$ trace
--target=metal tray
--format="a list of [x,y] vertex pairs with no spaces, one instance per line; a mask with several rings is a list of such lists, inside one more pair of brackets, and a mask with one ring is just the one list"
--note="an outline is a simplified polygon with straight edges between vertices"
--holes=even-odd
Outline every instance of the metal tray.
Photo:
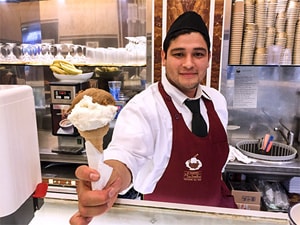
[[259,141],[257,140],[245,140],[237,143],[236,146],[242,153],[250,157],[263,160],[274,161],[286,161],[291,160],[295,158],[297,153],[297,150],[291,146],[277,142],[273,142],[273,144],[269,152],[268,153],[259,149]]

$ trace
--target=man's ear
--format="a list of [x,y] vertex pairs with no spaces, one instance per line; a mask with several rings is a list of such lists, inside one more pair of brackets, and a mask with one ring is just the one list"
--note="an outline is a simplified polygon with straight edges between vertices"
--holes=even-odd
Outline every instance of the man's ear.
[[165,54],[164,50],[161,50],[161,60],[162,66],[165,66],[166,56],[166,52]]
[[207,67],[208,69],[210,65],[211,53],[211,52],[209,52],[208,61]]

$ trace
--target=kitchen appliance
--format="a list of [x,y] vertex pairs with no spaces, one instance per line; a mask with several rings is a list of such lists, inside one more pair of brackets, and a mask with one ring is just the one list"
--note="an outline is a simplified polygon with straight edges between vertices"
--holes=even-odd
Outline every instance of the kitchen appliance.
[[70,154],[80,154],[84,147],[84,143],[82,138],[79,134],[77,129],[71,124],[67,118],[67,110],[70,106],[77,93],[82,90],[89,88],[89,81],[68,82],[61,81],[57,82],[50,82],[51,102],[50,106],[51,110],[52,134],[58,137],[58,146],[52,150],[52,152]]
[[33,91],[31,87],[26,85],[0,85],[0,140],[1,146],[0,169],[1,184],[0,185],[0,224],[28,224],[34,216],[34,207],[35,205],[33,195],[37,185],[42,181],[41,174],[39,151],[36,117]]

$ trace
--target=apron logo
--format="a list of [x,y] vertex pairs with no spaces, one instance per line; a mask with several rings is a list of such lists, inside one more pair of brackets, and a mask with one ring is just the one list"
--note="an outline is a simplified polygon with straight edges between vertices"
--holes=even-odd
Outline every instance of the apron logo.
[[184,171],[183,180],[186,181],[193,182],[202,181],[202,171],[199,171],[199,170],[202,166],[202,162],[197,158],[198,154],[196,154],[196,155],[186,161],[185,164],[188,169],[187,171]]
[[198,154],[196,154],[196,155],[189,159],[185,162],[186,167],[191,171],[199,170],[202,166],[202,162],[198,159],[197,158]]

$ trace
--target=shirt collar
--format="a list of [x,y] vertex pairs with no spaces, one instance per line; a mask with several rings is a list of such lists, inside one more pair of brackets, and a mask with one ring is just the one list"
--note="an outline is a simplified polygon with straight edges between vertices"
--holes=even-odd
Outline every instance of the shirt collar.
[[169,82],[166,76],[167,75],[162,75],[162,77],[161,81],[164,88],[167,93],[177,104],[182,105],[184,104],[184,102],[187,98],[190,99],[198,99],[203,96],[204,97],[210,100],[210,97],[202,90],[202,86],[200,84],[198,87],[196,94],[194,98],[189,98],[185,95],[178,89]]

